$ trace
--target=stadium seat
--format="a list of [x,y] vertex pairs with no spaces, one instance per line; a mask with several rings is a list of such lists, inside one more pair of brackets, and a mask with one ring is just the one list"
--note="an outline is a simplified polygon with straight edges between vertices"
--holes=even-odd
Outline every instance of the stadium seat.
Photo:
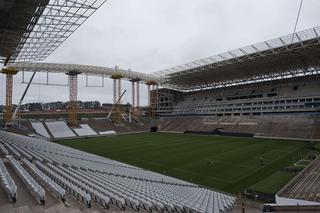
[[15,160],[12,156],[8,155],[7,158],[9,161],[11,165],[20,178],[24,183],[39,204],[44,204],[45,202],[45,191],[34,179],[20,164],[17,160]]
[[54,196],[63,201],[65,201],[65,190],[62,188],[48,177],[48,176],[44,174],[33,164],[27,160],[26,159],[22,159],[22,161],[25,166],[30,173],[33,174],[34,177],[48,189],[51,191]]
[[8,195],[10,201],[14,202],[16,201],[17,189],[16,185],[11,176],[8,172],[6,168],[1,159],[0,160],[0,180],[1,186]]
[[[0,141],[6,141],[5,146],[8,150],[9,154],[13,154],[17,160],[22,158],[23,166],[28,170],[24,170],[18,161],[11,156],[10,161],[16,168],[20,174],[24,174],[28,171],[44,186],[49,189],[54,195],[60,199],[64,199],[66,193],[70,194],[85,205],[90,208],[92,201],[107,209],[111,205],[123,210],[129,208],[135,211],[142,209],[147,211],[174,212],[227,212],[235,205],[236,201],[235,197],[227,194],[206,189],[198,185],[161,174],[149,171],[123,163],[94,155],[78,150],[40,139],[27,137],[6,132],[0,131]],[[35,191],[36,185],[32,188],[28,187],[36,196],[39,201],[44,200],[44,193],[39,189]],[[24,175],[28,179],[29,176]]]

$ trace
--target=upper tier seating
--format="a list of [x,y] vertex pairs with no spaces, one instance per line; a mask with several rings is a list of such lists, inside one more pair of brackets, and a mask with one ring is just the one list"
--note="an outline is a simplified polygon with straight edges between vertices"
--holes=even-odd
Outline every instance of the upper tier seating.
[[[267,82],[256,84],[243,85],[207,90],[203,90],[192,92],[180,93],[177,95],[174,93],[168,96],[166,89],[162,94],[160,90],[158,105],[158,113],[165,116],[198,115],[238,116],[239,115],[259,115],[271,113],[298,112],[318,112],[320,109],[320,84],[320,80],[314,77],[306,78],[286,79],[288,80]],[[169,98],[172,96],[178,96],[174,98]]]

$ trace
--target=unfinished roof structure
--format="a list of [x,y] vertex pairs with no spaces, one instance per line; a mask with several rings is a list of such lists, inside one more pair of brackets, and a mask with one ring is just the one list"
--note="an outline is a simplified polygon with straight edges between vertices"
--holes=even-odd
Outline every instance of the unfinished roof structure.
[[29,61],[34,61],[43,60],[55,50],[63,42],[88,18],[107,0],[6,0],[0,2],[0,62],[6,65],[8,62]]

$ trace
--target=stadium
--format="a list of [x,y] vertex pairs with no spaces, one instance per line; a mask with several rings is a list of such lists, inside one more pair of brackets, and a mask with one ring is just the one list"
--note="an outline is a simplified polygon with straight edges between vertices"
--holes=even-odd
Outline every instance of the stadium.
[[[0,135],[0,212],[199,212],[320,212],[320,92],[320,26],[313,27],[292,33],[151,73],[145,73],[123,68],[92,65],[43,62],[107,1],[102,0],[92,1],[83,0],[63,1],[50,0],[18,1],[9,0],[0,2],[0,61],[2,65],[1,73],[5,78],[4,106],[0,108],[2,113]],[[87,88],[91,77],[102,79],[101,88],[107,78],[112,83],[112,103],[100,103],[95,100],[85,102],[78,99],[80,80],[84,76]],[[25,99],[31,85],[62,86],[68,88],[68,102],[27,103]],[[24,88],[17,103],[13,103],[16,75],[21,75]],[[66,84],[52,83],[50,75],[64,76],[69,80]],[[36,74],[41,74],[46,77],[40,82],[33,81]],[[130,90],[130,101],[125,101],[128,86]],[[302,4],[302,0],[296,22],[297,26]],[[146,104],[141,103],[143,99],[147,100]]]

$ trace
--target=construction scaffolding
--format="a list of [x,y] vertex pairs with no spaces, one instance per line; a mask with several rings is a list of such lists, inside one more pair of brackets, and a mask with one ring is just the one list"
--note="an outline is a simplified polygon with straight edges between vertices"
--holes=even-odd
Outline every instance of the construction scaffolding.
[[154,81],[150,81],[146,83],[148,88],[148,106],[149,104],[148,116],[154,119],[157,117],[157,112],[156,114],[157,109],[158,97],[158,83]]
[[12,98],[13,80],[13,75],[9,74],[7,74],[6,77],[6,97],[5,108],[4,119],[6,124],[10,123],[12,118]]
[[[121,80],[123,77],[124,76],[120,74],[116,74],[111,76],[111,79],[113,79],[113,102],[114,106],[112,110],[111,118],[113,122],[119,123],[122,119],[123,117],[121,105],[121,100],[123,94],[125,94],[121,92]],[[117,69],[117,68],[118,67],[114,68]]]
[[126,91],[125,89],[117,100],[115,104],[114,103],[106,119],[109,119],[111,116],[111,120],[116,123],[120,123],[121,120],[127,121],[124,115],[122,114],[121,109],[119,106],[119,104],[123,96],[126,92]]
[[10,123],[12,119],[13,109],[12,104],[12,100],[13,82],[13,76],[17,74],[18,71],[16,69],[12,68],[8,67],[10,68],[3,68],[1,71],[1,73],[6,75],[6,90],[5,105],[4,120],[6,125]]
[[68,123],[70,127],[76,127],[78,126],[77,119],[77,96],[78,90],[77,92],[78,76],[79,72],[75,71],[67,73],[67,74],[69,77],[69,84],[70,82],[69,91],[69,119]]
[[117,79],[113,79],[113,103],[114,105],[117,101]]

